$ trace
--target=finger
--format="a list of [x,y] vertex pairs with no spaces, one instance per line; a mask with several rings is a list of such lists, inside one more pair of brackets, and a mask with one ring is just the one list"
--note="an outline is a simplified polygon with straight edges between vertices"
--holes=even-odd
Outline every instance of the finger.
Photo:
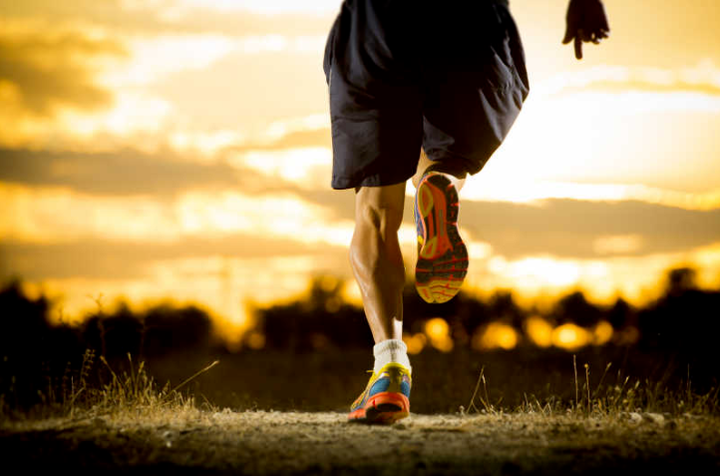
[[609,36],[607,32],[603,30],[600,30],[593,32],[593,42],[596,43],[600,41],[601,40],[608,38]]
[[568,7],[566,18],[566,28],[564,37],[562,43],[566,44],[573,40],[576,35],[577,27],[579,21],[577,11],[573,2],[571,2]]
[[582,55],[582,40],[579,35],[575,37],[575,41],[574,46],[576,59],[581,60],[583,56]]
[[610,31],[609,23],[604,8],[604,6],[601,10],[599,17],[599,20],[601,28],[606,29],[604,30]]
[[610,29],[607,17],[603,3],[598,2],[597,9],[593,16],[599,24],[602,29],[609,31]]

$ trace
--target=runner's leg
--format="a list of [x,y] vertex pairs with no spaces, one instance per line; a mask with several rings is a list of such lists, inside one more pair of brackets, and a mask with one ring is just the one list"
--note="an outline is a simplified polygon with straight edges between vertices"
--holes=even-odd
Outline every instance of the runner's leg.
[[375,187],[359,187],[356,194],[355,228],[350,248],[350,260],[361,294],[367,319],[376,344],[388,339],[402,339],[402,294],[405,278],[405,270],[397,233],[402,222],[405,190],[405,182],[395,185]]
[[356,225],[350,249],[350,260],[362,297],[366,316],[375,341],[373,352],[375,359],[372,375],[364,391],[351,406],[348,421],[371,423],[390,423],[409,416],[409,402],[411,383],[411,369],[406,347],[402,340],[402,294],[405,278],[405,273],[398,235],[403,213],[405,182],[393,185],[374,187],[358,187],[356,194]]

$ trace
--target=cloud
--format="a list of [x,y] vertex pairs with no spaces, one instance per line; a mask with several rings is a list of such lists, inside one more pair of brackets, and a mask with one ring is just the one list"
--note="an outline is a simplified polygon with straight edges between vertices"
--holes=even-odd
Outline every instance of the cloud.
[[180,71],[168,77],[162,78],[147,87],[148,93],[169,101],[175,107],[175,115],[190,124],[212,124],[219,128],[240,128],[253,139],[264,134],[268,127],[280,118],[295,117],[304,117],[321,113],[327,114],[328,106],[327,88],[322,70],[322,49],[304,54],[299,54],[291,50],[269,51],[262,54],[249,54],[236,49],[206,69]]
[[711,244],[720,240],[720,209],[708,210],[690,210],[634,201],[610,202],[599,202],[568,200],[547,200],[540,205],[465,201],[461,207],[460,224],[471,232],[473,238],[485,241],[491,244],[495,253],[510,258],[546,254],[564,258],[605,258],[611,256],[637,256],[681,251]]
[[[15,185],[5,185],[0,182],[0,200],[4,205],[4,212],[0,217],[0,236],[6,239],[35,243],[65,243],[80,239],[99,238],[120,242],[174,243],[188,237],[208,237],[217,238],[245,233],[254,234],[260,242],[267,237],[283,237],[302,243],[347,246],[351,239],[353,226],[351,220],[335,220],[330,218],[331,211],[322,205],[309,202],[290,192],[270,192],[265,189],[261,195],[248,194],[239,189],[199,190],[188,191],[164,201],[147,195],[131,196],[92,195],[75,192],[62,188],[44,188]],[[413,242],[415,235],[407,235]]]
[[29,17],[38,16],[39,12],[44,16],[63,19],[82,17],[99,18],[105,18],[109,20],[114,17],[116,18],[123,0],[103,0],[103,2],[99,2],[92,0],[74,0],[71,2],[59,2],[52,0],[25,0],[21,2],[3,2],[0,6],[0,15],[11,17]]
[[[550,255],[561,258],[589,259],[622,256],[639,256],[660,253],[676,252],[708,245],[720,240],[720,209],[692,210],[631,200],[611,202],[564,199],[550,199],[537,203],[520,203],[464,200],[461,205],[459,223],[474,241],[481,241],[490,245],[494,254],[513,259],[529,256]],[[352,191],[313,191],[297,190],[298,195],[309,201],[330,208],[334,220],[354,220],[354,195]],[[404,209],[404,224],[413,226],[413,197],[406,197]]]
[[[329,213],[328,218],[334,220],[350,220],[354,221],[355,215],[355,194],[353,190],[333,190],[329,188],[309,190],[298,187],[293,190],[299,196],[308,201],[325,207]],[[406,200],[405,213],[405,222],[409,224],[412,219],[412,208],[407,208],[412,205],[410,200]],[[410,210],[410,219],[408,219],[408,210]]]
[[279,257],[308,256],[326,259],[330,254],[345,258],[345,248],[325,245],[321,246],[301,243],[288,238],[266,237],[260,238],[254,234],[238,233],[229,236],[212,238],[190,237],[171,243],[120,242],[91,238],[66,243],[42,244],[11,241],[0,242],[0,281],[15,276],[32,281],[55,279],[110,279],[125,280],[146,277],[157,263],[196,258],[222,257],[237,260],[262,260]]
[[331,179],[332,152],[326,148],[300,148],[298,149],[288,149],[264,151],[260,150],[246,152],[229,159],[232,164],[242,169],[250,169],[273,179],[279,179],[280,183],[292,183],[303,189],[323,189],[329,186]]
[[573,93],[586,90],[615,92],[620,91],[681,92],[693,92],[713,96],[720,95],[720,70],[709,57],[690,67],[667,68],[618,65],[605,65],[586,68],[571,72],[567,71],[561,72],[533,87],[533,94],[548,95],[560,93]]
[[282,181],[267,178],[249,168],[240,169],[220,160],[209,162],[192,161],[191,157],[178,155],[170,151],[147,154],[131,149],[127,149],[110,152],[88,152],[56,151],[0,148],[0,181],[35,186],[59,186],[83,193],[103,195],[152,195],[160,199],[190,190],[235,188],[251,194],[272,192],[284,188]]
[[[323,109],[326,93],[320,65],[325,33],[316,31],[293,35],[286,30],[254,32],[240,30],[236,23],[232,32],[154,28],[137,33],[125,28],[122,4],[114,3],[106,5],[107,10],[117,9],[119,16],[108,20],[107,24],[95,24],[92,19],[99,10],[88,6],[84,16],[82,4],[63,10],[66,21],[47,20],[54,7],[42,10],[42,2],[37,3],[34,17],[21,8],[13,9],[27,14],[1,18],[4,26],[0,30],[0,120],[8,125],[0,131],[0,142],[6,146],[87,145],[102,139],[125,145],[132,143],[147,150],[159,145],[202,142],[202,152],[213,154],[223,146],[241,144],[248,132],[254,133],[283,116],[305,116]],[[306,90],[301,99],[285,79],[290,76],[294,78],[293,87]],[[204,137],[223,138],[210,146]],[[239,18],[252,14],[237,12]],[[274,94],[257,94],[272,89]]]
[[636,185],[679,192],[710,193],[720,190],[720,165],[714,152],[717,139],[715,132],[720,124],[720,94],[711,95],[688,91],[635,91],[628,89],[621,92],[596,91],[590,85],[582,91],[544,96],[539,94],[530,100],[506,140],[471,187],[479,186],[477,191],[489,186],[500,191],[512,191],[520,195],[527,191],[526,183],[554,182],[597,184]]
[[289,37],[303,37],[320,35],[327,36],[335,16],[327,15],[323,16],[294,13],[267,15],[243,11],[233,12],[224,12],[208,10],[195,10],[192,14],[176,15],[154,15],[150,11],[149,17],[145,15],[137,15],[133,20],[126,23],[124,28],[150,32],[161,31],[171,33],[216,33],[231,36],[249,36],[282,35]]
[[[166,223],[167,237],[195,232],[191,225],[196,222],[209,233],[234,233],[245,229],[245,224],[235,222],[252,210],[270,210],[270,205],[284,208],[280,216],[286,216],[290,205],[298,201],[299,210],[318,217],[317,229],[327,233],[339,233],[336,243],[344,239],[343,224],[354,221],[354,194],[350,191],[340,192],[321,187],[308,188],[274,173],[290,156],[281,155],[268,163],[269,170],[255,169],[248,164],[221,161],[195,162],[171,153],[150,155],[130,150],[107,153],[78,153],[0,149],[0,181],[37,187],[56,186],[68,188],[79,196],[28,196],[28,207],[17,208],[19,214],[31,209],[34,220],[63,202],[73,209],[134,222],[134,229],[142,223]],[[696,210],[630,200],[619,200],[610,202],[566,199],[548,199],[536,204],[463,200],[460,222],[473,238],[490,244],[496,254],[512,258],[546,253],[561,257],[588,258],[673,252],[705,245],[720,238],[720,209]],[[407,198],[405,206],[405,224],[412,227],[412,198]],[[307,170],[298,168],[298,174],[328,167],[310,163]],[[123,196],[146,197],[142,202],[126,201]],[[52,223],[66,223],[57,219],[69,212],[54,213]],[[286,231],[272,225],[272,231],[286,235]],[[137,237],[145,236],[150,228],[139,230]],[[134,221],[127,210],[137,210]],[[119,197],[108,203],[109,196]],[[260,154],[257,158],[273,159]],[[30,215],[22,219],[29,223]]]
[[201,9],[215,10],[222,12],[247,11],[269,15],[278,14],[286,14],[289,12],[298,12],[308,14],[323,14],[334,13],[338,11],[340,6],[340,0],[315,0],[312,2],[298,2],[295,0],[180,0],[175,3],[177,8]]
[[[98,28],[132,34],[173,34],[216,33],[234,36],[278,34],[293,36],[327,34],[335,14],[339,9],[339,1],[334,1],[336,8],[327,8],[323,13],[312,8],[317,2],[292,2],[299,7],[269,15],[261,9],[235,8],[216,8],[209,2],[187,2],[171,0],[138,1],[120,0],[74,0],[70,2],[60,2],[53,0],[24,0],[20,2],[3,2],[0,6],[0,16],[13,20],[52,18],[54,23],[89,23]],[[235,1],[228,6],[240,6]],[[269,6],[273,2],[258,2]]]
[[607,235],[595,239],[593,243],[593,248],[596,253],[601,254],[628,254],[633,253],[641,249],[643,245],[643,240],[641,236],[637,235]]
[[466,183],[462,193],[464,198],[476,201],[506,201],[518,203],[531,203],[551,199],[566,199],[613,202],[626,201],[638,201],[691,210],[708,210],[720,208],[720,188],[706,192],[683,192],[637,184],[607,183],[589,183],[542,181],[536,181],[519,178],[515,180],[498,180],[497,175],[489,177],[481,174],[478,178]]
[[59,105],[86,111],[93,111],[109,107],[113,101],[112,93],[95,83],[92,61],[102,57],[124,57],[127,53],[119,42],[109,39],[91,38],[76,32],[50,33],[39,31],[17,35],[8,35],[8,31],[1,31],[0,36],[0,51],[4,51],[0,58],[0,82],[13,89],[22,107],[34,115],[43,116],[51,115]]
[[317,129],[289,132],[278,139],[269,143],[253,145],[246,145],[236,149],[245,151],[252,150],[275,150],[306,148],[321,148],[332,149],[330,127]]

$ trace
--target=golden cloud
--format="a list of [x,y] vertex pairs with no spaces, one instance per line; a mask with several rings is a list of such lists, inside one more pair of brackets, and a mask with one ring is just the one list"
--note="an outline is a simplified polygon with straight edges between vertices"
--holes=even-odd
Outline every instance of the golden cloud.
[[109,107],[113,101],[112,93],[97,84],[94,79],[96,72],[92,64],[94,60],[103,57],[124,57],[127,53],[121,44],[115,40],[104,38],[92,38],[77,32],[48,32],[40,31],[24,32],[0,31],[0,50],[4,51],[0,58],[0,82],[15,92],[14,98],[24,110],[34,115],[41,116],[52,115],[58,106],[68,107],[88,111],[93,111]]

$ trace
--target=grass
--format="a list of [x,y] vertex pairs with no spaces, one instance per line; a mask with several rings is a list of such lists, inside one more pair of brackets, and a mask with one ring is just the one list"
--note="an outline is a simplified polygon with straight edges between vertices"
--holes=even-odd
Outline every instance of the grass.
[[[351,388],[337,389],[348,383],[342,376],[362,377],[354,372],[338,372],[361,359],[349,352],[325,356],[257,353],[225,357],[208,365],[196,354],[194,364],[168,356],[166,365],[179,373],[170,379],[179,384],[157,384],[158,362],[137,362],[130,358],[110,362],[88,351],[75,371],[68,370],[54,388],[44,391],[45,399],[33,412],[15,413],[13,419],[0,418],[0,443],[8,460],[40,470],[55,469],[61,465],[91,470],[127,472],[202,474],[239,472],[245,474],[357,474],[359,462],[382,461],[382,467],[362,466],[367,471],[387,472],[388,467],[409,473],[475,472],[484,467],[484,474],[599,474],[611,470],[616,474],[635,474],[648,469],[657,474],[679,474],[687,467],[700,467],[700,473],[717,468],[718,391],[695,393],[689,377],[679,385],[662,376],[658,380],[630,378],[611,364],[582,364],[583,356],[561,355],[566,363],[559,388],[549,384],[553,372],[536,361],[530,371],[539,379],[547,380],[549,392],[525,393],[519,404],[514,401],[518,389],[534,389],[523,374],[511,386],[499,380],[516,368],[508,363],[508,355],[499,355],[506,368],[483,354],[483,367],[474,367],[452,355],[442,362],[438,353],[425,356],[438,370],[431,372],[428,364],[418,372],[419,390],[413,400],[439,399],[458,408],[452,396],[462,394],[461,414],[441,410],[427,410],[387,429],[344,424],[344,417],[323,401],[319,412],[302,402],[290,407],[274,407],[265,400],[278,389],[292,389],[296,398],[305,387],[295,386],[300,380],[316,390],[322,382],[332,399],[343,398]],[[253,395],[258,387],[248,386],[256,382],[272,387],[270,393],[255,395],[265,406],[283,411],[242,411],[248,408],[213,404],[201,396],[210,382],[226,395],[233,384],[243,385]],[[445,363],[455,365],[453,372],[443,372]],[[472,390],[469,402],[464,392]]]
[[[469,415],[473,412],[490,414],[511,411],[519,413],[536,413],[547,416],[563,414],[579,417],[610,418],[624,417],[630,414],[664,414],[672,416],[687,415],[717,415],[720,411],[719,387],[715,387],[704,393],[697,393],[693,390],[689,367],[687,379],[674,388],[668,385],[668,373],[657,381],[634,379],[618,370],[614,383],[606,383],[612,363],[606,365],[598,384],[593,389],[591,385],[589,364],[584,363],[584,379],[578,376],[577,356],[573,354],[573,368],[575,397],[573,401],[565,401],[552,395],[542,400],[533,395],[523,394],[523,403],[511,409],[503,408],[501,399],[492,404],[488,396],[488,384],[483,365],[467,409],[461,406],[460,413]],[[476,401],[483,407],[478,408]]]
[[[200,406],[193,395],[180,392],[186,385],[218,364],[217,360],[203,368],[173,387],[168,383],[161,387],[148,372],[144,362],[135,363],[131,355],[127,354],[127,370],[117,372],[102,355],[97,359],[94,350],[85,350],[79,371],[75,372],[68,365],[59,385],[53,385],[52,380],[48,378],[48,388],[43,392],[39,392],[41,403],[24,412],[11,409],[7,403],[6,395],[0,396],[0,418],[13,420],[34,419],[44,419],[56,417],[75,418],[93,418],[101,416],[124,415],[147,416],[167,411],[178,412],[189,412],[203,407],[214,411],[218,410],[206,400]],[[91,378],[94,372],[107,377],[107,382]],[[102,372],[96,368],[97,360],[102,364]]]
[[[300,397],[288,407],[280,403],[265,403],[263,394],[254,394],[253,388],[247,387],[248,393],[263,404],[248,407],[206,398],[204,392],[210,388],[201,384],[214,383],[216,394],[230,394],[228,385],[240,381],[244,386],[264,380],[264,385],[272,384],[275,393],[284,389],[305,390],[294,382],[273,372],[278,365],[288,368],[288,357],[259,354],[250,362],[243,360],[223,366],[220,374],[206,375],[220,363],[217,359],[208,365],[197,363],[180,365],[177,360],[170,359],[174,369],[201,368],[184,379],[181,373],[171,379],[180,384],[160,386],[144,362],[136,362],[128,355],[125,361],[112,364],[89,349],[83,356],[81,366],[74,371],[68,367],[59,383],[50,381],[42,395],[41,404],[25,412],[12,409],[6,402],[11,399],[0,394],[0,418],[17,420],[59,417],[90,418],[107,415],[147,416],[165,412],[188,412],[206,409],[213,411],[223,407],[239,410],[250,408],[305,411],[338,410],[342,408],[315,402],[313,407]],[[448,413],[443,408],[451,408],[450,395],[461,393],[465,384],[473,390],[468,405],[458,406],[461,415],[514,413],[585,418],[620,418],[632,413],[678,415],[717,415],[720,411],[717,386],[700,394],[694,390],[688,369],[687,378],[680,382],[670,379],[668,370],[657,378],[634,378],[609,363],[596,373],[589,363],[579,366],[577,355],[572,355],[572,372],[565,372],[560,386],[547,386],[548,390],[535,393],[539,386],[509,387],[507,382],[498,384],[496,379],[511,371],[511,367],[500,373],[495,362],[490,364],[494,374],[489,377],[485,364],[481,367],[474,386],[466,379],[457,379],[438,370],[434,383],[427,380],[427,374],[420,378],[416,400],[441,399],[444,406],[431,409],[416,405],[421,413]],[[343,360],[335,362],[330,356],[330,360],[322,360],[296,377],[312,387],[310,379],[331,375],[343,376],[332,368],[325,368],[329,361],[340,367],[347,366]],[[326,386],[332,400],[343,399],[339,388]],[[303,367],[301,357],[295,356],[294,366]],[[467,374],[467,368],[458,367],[453,372]],[[438,381],[454,383],[437,386]],[[258,370],[260,363],[269,367]],[[427,356],[437,363],[436,356]]]

